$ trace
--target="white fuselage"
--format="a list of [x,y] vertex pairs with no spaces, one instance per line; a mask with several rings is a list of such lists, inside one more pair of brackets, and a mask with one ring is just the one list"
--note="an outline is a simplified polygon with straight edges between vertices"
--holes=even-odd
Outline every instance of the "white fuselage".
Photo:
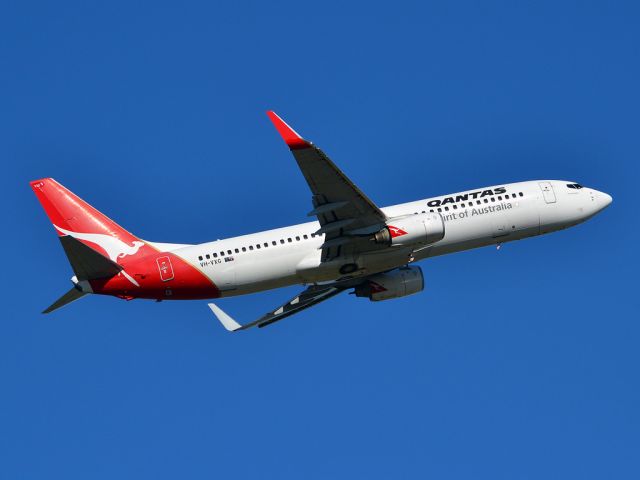
[[[387,270],[430,257],[516,240],[560,230],[585,221],[610,204],[611,196],[589,188],[569,188],[573,181],[532,181],[500,185],[381,208],[389,219],[426,212],[439,212],[445,223],[445,234],[443,239],[431,245],[417,246],[408,259],[405,248],[401,254],[397,248],[391,247],[369,254],[358,255],[340,259],[342,263],[354,263],[360,267],[356,275],[368,275]],[[321,225],[315,221],[197,245],[176,247],[172,252],[198,268],[217,286],[222,297],[251,293],[290,285],[329,282],[342,277],[335,268],[327,268],[321,261],[321,248],[325,235],[314,235]]]

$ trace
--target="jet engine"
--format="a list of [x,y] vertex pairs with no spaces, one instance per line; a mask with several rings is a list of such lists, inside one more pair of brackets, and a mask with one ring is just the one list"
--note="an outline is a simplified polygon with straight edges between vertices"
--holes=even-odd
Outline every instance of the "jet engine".
[[375,234],[374,239],[376,243],[383,244],[389,246],[402,246],[416,244],[421,244],[425,245],[432,244],[442,239],[445,233],[445,228],[442,216],[438,213],[425,213],[423,214],[416,214],[389,220],[386,226]]
[[416,266],[403,267],[389,272],[374,275],[370,277],[362,284],[357,286],[354,292],[357,297],[367,297],[372,301],[379,301],[402,297],[421,292],[424,288],[424,278],[421,268]]

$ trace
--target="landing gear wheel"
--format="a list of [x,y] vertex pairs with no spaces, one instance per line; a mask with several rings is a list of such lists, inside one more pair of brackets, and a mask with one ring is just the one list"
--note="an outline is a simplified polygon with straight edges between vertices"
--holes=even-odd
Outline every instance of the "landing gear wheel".
[[342,274],[349,274],[355,272],[358,268],[357,264],[353,263],[349,263],[344,265],[340,267],[339,272]]

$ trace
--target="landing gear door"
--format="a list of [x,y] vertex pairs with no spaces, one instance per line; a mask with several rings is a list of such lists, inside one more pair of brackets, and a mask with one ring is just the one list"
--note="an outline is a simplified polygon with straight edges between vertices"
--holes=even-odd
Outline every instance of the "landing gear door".
[[539,182],[539,185],[541,189],[546,203],[555,203],[556,201],[556,197],[552,186],[550,182]]

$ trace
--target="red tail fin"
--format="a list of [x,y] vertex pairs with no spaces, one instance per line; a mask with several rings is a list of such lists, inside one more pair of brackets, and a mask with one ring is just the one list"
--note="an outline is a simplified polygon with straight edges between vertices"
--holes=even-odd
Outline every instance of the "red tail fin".
[[29,182],[49,218],[60,236],[65,236],[69,235],[86,244],[115,262],[127,255],[135,255],[145,243],[133,235],[50,177]]

